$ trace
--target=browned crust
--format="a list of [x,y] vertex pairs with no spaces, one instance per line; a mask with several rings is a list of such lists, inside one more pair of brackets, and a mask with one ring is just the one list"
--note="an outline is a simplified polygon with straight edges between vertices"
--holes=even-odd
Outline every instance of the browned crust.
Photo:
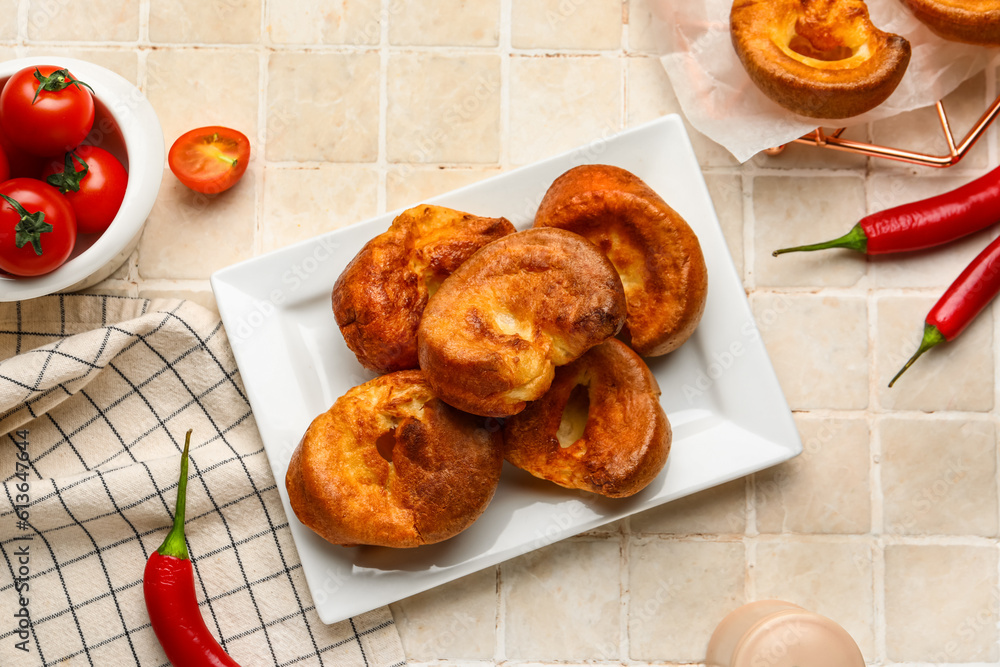
[[632,347],[642,356],[658,356],[674,350],[690,337],[700,321],[707,295],[707,270],[699,241],[687,222],[637,176],[623,169],[607,165],[585,165],[568,170],[553,182],[540,204],[535,221],[536,227],[558,227],[580,234],[598,246],[609,258],[622,278],[628,309],[627,329]]
[[902,0],[903,4],[909,8],[914,15],[937,35],[949,40],[981,45],[994,46],[1000,45],[1000,5],[994,0],[964,0],[960,2],[944,0]]
[[[555,378],[549,391],[519,414],[506,420],[504,427],[504,447],[506,460],[535,476],[569,488],[580,489],[611,497],[626,497],[641,491],[658,475],[665,465],[671,444],[670,424],[659,402],[660,390],[653,375],[639,356],[620,341],[612,339],[593,348],[574,362],[556,370]],[[587,386],[589,410],[583,437],[567,447],[562,447],[557,437],[564,410],[574,388],[579,385]]]
[[428,302],[418,330],[419,363],[435,393],[445,402],[473,414],[498,417],[515,414],[547,390],[555,367],[569,362],[620,330],[626,315],[625,300],[621,282],[613,266],[600,250],[582,237],[561,229],[532,229],[507,236],[484,247],[454,272]]
[[[485,509],[497,488],[502,464],[501,433],[485,428],[481,419],[457,411],[434,397],[420,370],[410,370],[385,375],[351,389],[326,412],[314,419],[292,456],[285,481],[291,506],[299,520],[331,543],[349,546],[362,544],[395,547],[411,547],[438,542],[465,530]],[[395,429],[391,465],[375,448],[378,437]]]
[[[856,0],[735,0],[731,9],[730,26],[734,48],[749,77],[764,94],[783,107],[803,116],[834,119],[851,117],[872,109],[889,97],[901,81],[910,60],[911,50],[909,42],[900,36],[884,32],[870,23],[866,3]],[[845,32],[863,36],[870,56],[851,66],[813,66],[791,57],[777,46],[785,27],[791,25],[827,50],[843,43]]]
[[422,205],[406,210],[395,218],[389,230],[369,241],[348,265],[335,283],[332,293],[333,312],[346,343],[364,367],[382,373],[418,367],[416,339],[417,328],[430,292],[480,247],[516,230],[505,218],[485,218],[438,206]]

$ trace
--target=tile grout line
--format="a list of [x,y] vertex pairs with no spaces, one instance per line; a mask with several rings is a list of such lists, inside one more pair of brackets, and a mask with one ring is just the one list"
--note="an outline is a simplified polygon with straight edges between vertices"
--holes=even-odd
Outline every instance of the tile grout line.
[[392,5],[391,0],[381,0],[379,7],[379,40],[376,47],[379,60],[378,136],[377,154],[374,166],[376,170],[378,182],[376,188],[376,210],[377,214],[385,213],[388,209],[388,172],[389,168],[388,149],[388,74],[390,54],[389,35],[389,24]]
[[498,157],[498,164],[502,172],[508,168],[510,163],[510,99],[512,56],[511,34],[512,18],[512,0],[501,0],[499,8],[500,13],[498,31],[498,52],[500,60],[500,84],[499,135],[500,149]]
[[[870,556],[872,565],[873,621],[873,635],[876,660],[886,663],[886,641],[885,594],[884,533],[885,522],[884,509],[884,498],[881,474],[881,464],[882,454],[880,425],[876,414],[869,410],[867,418],[870,466],[869,470],[870,498],[871,505],[869,534],[873,539],[870,546]],[[877,304],[872,307],[877,314]]]
[[268,103],[269,81],[269,63],[270,57],[269,46],[265,41],[269,42],[269,36],[266,30],[270,0],[261,0],[260,13],[260,42],[257,50],[258,76],[258,96],[257,145],[255,151],[259,166],[256,170],[254,181],[255,189],[255,200],[254,205],[255,217],[251,253],[255,257],[263,253],[264,246],[265,222],[265,195],[267,163],[266,147],[268,132],[269,108]]

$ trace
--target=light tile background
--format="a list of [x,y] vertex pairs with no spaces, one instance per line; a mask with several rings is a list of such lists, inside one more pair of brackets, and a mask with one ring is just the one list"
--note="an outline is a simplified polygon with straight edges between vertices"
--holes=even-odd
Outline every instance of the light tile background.
[[[946,285],[997,232],[984,232],[937,251],[869,259],[843,251],[773,258],[773,248],[840,236],[864,214],[955,187],[1000,162],[995,128],[959,167],[935,171],[798,146],[739,165],[725,150],[693,131],[692,139],[726,236],[804,442],[804,455],[783,465],[572,539],[392,605],[407,655],[415,665],[698,665],[715,623],[742,602],[774,596],[833,617],[851,632],[871,665],[1000,664],[998,553],[996,310],[990,309],[957,341],[930,352],[889,391],[885,383],[916,347],[924,315]],[[187,128],[216,123],[237,127],[253,139],[254,157],[244,180],[232,191],[213,198],[194,196],[168,172],[139,248],[121,270],[93,291],[146,297],[181,296],[215,308],[207,278],[217,268],[501,172],[677,110],[677,100],[656,57],[648,0],[90,0],[9,0],[0,16],[0,58],[56,53],[93,60],[120,73],[147,93],[162,120],[168,144]],[[934,113],[925,109],[847,133],[909,147],[942,151],[943,144],[926,133]],[[946,100],[953,124],[962,132],[998,93],[997,62]]]

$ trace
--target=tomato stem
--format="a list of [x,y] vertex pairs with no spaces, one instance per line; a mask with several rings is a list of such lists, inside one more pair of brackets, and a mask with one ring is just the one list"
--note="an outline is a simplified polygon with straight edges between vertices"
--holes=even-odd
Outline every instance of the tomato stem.
[[184,532],[185,507],[186,503],[186,489],[188,473],[188,454],[192,430],[188,430],[185,437],[185,442],[181,462],[181,468],[176,501],[173,527],[157,551],[161,555],[174,557],[184,560],[189,558]]
[[4,194],[0,193],[0,197],[13,207],[20,217],[19,221],[15,226],[15,244],[17,248],[22,248],[25,244],[30,242],[37,257],[43,254],[41,244],[41,233],[53,232],[53,226],[45,221],[44,212],[40,211],[29,213],[19,202]]
[[[63,171],[54,173],[48,176],[46,180],[49,184],[59,189],[61,193],[65,194],[69,191],[76,192],[80,190],[82,180],[89,172],[89,165],[83,160],[73,151],[70,151],[65,154],[65,162]],[[75,165],[73,164],[74,160],[83,168],[77,172]]]
[[39,83],[32,101],[32,105],[34,105],[42,91],[55,92],[61,91],[71,85],[75,85],[78,89],[82,86],[87,88],[93,95],[94,91],[90,85],[73,77],[66,68],[60,69],[53,72],[46,76],[41,74],[40,70],[36,66],[34,76]]

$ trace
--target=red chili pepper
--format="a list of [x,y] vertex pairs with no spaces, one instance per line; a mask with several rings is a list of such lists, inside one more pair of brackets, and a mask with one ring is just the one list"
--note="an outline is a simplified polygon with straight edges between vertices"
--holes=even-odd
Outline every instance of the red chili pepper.
[[169,660],[178,667],[239,667],[212,636],[204,621],[197,603],[192,563],[189,558],[184,535],[185,500],[188,466],[188,455],[191,433],[190,429],[186,435],[182,459],[173,527],[161,546],[148,558],[143,577],[144,598],[153,629]]
[[984,249],[963,271],[932,308],[925,319],[925,328],[918,350],[889,383],[890,388],[902,374],[927,350],[943,342],[953,340],[963,331],[1000,291],[1000,238],[997,238]]
[[821,250],[831,248],[846,248],[872,255],[919,250],[947,243],[990,226],[1000,220],[1000,166],[983,176],[952,191],[927,199],[898,206],[864,217],[844,236],[827,242],[782,249],[773,252],[774,256],[788,252]]

